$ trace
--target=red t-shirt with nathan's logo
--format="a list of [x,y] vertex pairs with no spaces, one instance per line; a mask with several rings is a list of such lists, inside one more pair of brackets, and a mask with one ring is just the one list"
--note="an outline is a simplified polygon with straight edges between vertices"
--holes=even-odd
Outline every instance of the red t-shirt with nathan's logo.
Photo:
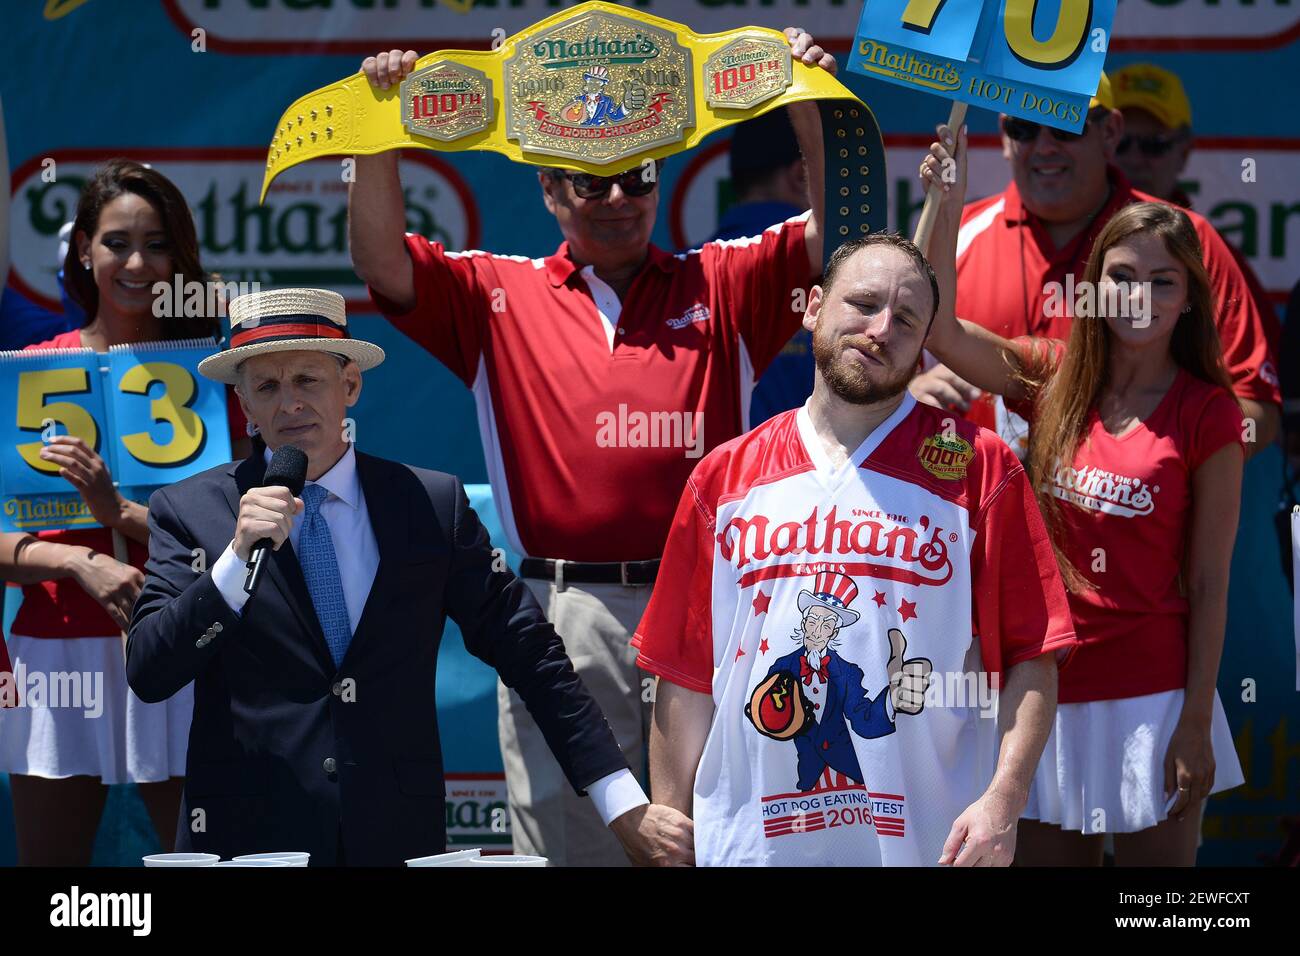
[[679,493],[702,454],[744,431],[753,384],[801,325],[795,291],[809,286],[810,270],[805,241],[806,213],[751,238],[713,242],[676,256],[650,246],[647,261],[622,299],[590,269],[573,262],[566,243],[551,257],[532,259],[474,251],[455,254],[419,236],[407,235],[406,248],[415,269],[416,305],[405,315],[372,290],[376,306],[399,329],[429,351],[473,391],[489,477],[507,538],[519,553],[536,557],[598,562],[659,558]]
[[[43,638],[103,637],[117,635],[121,630],[98,603],[71,577],[28,584],[22,587],[22,601],[11,629],[12,634]],[[87,547],[111,557],[115,556],[112,531],[106,527],[36,532],[36,538],[61,544]],[[227,387],[227,406],[232,442],[244,437],[245,418],[232,389]],[[28,346],[26,350],[43,349],[76,349],[82,347],[79,329],[57,335],[48,341]],[[130,565],[143,571],[149,553],[146,545],[126,539]]]
[[[1060,502],[1064,531],[1062,549],[1076,569],[1097,588],[1068,595],[1076,633],[1082,644],[1060,676],[1059,702],[1070,703],[1141,696],[1186,687],[1189,604],[1181,586],[1192,510],[1192,480],[1197,467],[1227,444],[1244,448],[1242,412],[1231,394],[1180,369],[1170,389],[1149,417],[1118,437],[1107,432],[1094,408],[1090,413],[1084,440],[1069,468],[1059,464],[1050,484]],[[1024,337],[1013,340],[1022,356],[1046,357],[1051,365],[1059,365],[1064,343]],[[1031,401],[1009,402],[1011,409],[1034,422]]]

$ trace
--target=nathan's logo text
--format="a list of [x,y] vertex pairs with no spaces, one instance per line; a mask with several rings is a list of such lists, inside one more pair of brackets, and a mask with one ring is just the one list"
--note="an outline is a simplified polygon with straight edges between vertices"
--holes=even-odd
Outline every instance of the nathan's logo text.
[[[775,523],[765,515],[738,516],[727,522],[717,536],[723,558],[741,570],[752,562],[763,562],[772,557],[825,555],[827,559],[855,556],[885,558],[894,566],[871,564],[860,569],[849,563],[847,573],[862,573],[920,584],[936,585],[946,583],[953,573],[947,545],[958,537],[921,515],[915,527],[893,524],[878,517],[855,521],[839,519],[837,507],[833,507],[821,518],[816,507],[805,520]],[[790,563],[789,569],[793,574],[796,563]]]
[[892,52],[887,45],[865,38],[859,45],[859,52],[862,57],[861,68],[874,72],[887,74],[934,90],[951,91],[961,86],[961,76],[950,61],[940,64],[907,51]]
[[544,39],[534,45],[533,52],[545,68],[553,69],[595,64],[639,64],[658,55],[657,46],[651,37],[638,33],[633,38],[607,39],[597,36],[590,36],[581,41],[558,38]]
[[1154,511],[1154,494],[1159,491],[1159,486],[1151,486],[1137,478],[1119,475],[1090,466],[1077,469],[1057,464],[1050,487],[1051,492],[1057,497],[1088,509],[1128,517],[1146,516]]
[[705,323],[709,320],[711,313],[709,307],[702,304],[696,303],[686,310],[682,315],[667,320],[667,325],[674,330],[681,329],[695,323]]

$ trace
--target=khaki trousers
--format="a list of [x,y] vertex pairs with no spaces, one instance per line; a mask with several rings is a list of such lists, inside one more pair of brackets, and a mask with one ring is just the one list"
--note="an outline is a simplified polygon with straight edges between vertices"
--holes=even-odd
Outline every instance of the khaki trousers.
[[[647,753],[651,709],[649,684],[652,678],[635,666],[636,653],[629,643],[650,598],[652,585],[569,584],[559,591],[553,581],[524,579],[561,638],[574,667],[607,718],[631,770],[647,791]],[[629,863],[619,841],[602,821],[589,798],[577,796],[552,755],[540,731],[519,696],[498,681],[499,737],[507,783],[511,826],[515,853],[545,856],[553,866],[625,866]]]

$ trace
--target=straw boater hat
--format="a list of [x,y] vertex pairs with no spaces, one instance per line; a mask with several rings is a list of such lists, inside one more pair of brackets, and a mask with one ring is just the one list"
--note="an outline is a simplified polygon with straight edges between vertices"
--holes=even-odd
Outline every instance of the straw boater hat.
[[250,357],[273,352],[308,350],[333,353],[353,360],[362,371],[375,367],[385,359],[385,352],[375,344],[351,338],[348,332],[344,298],[333,291],[317,289],[285,289],[245,294],[235,299],[229,305],[231,332],[228,348],[201,361],[197,370],[206,377],[227,384],[238,384],[238,366]]

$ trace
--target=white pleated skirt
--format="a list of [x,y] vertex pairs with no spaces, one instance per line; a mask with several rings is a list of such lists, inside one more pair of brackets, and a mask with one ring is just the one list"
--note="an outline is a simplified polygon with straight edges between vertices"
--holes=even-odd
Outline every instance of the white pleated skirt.
[[184,774],[193,699],[192,684],[162,703],[144,703],[128,688],[121,636],[48,639],[12,635],[6,638],[19,698],[19,706],[0,710],[0,772],[54,778],[87,775],[101,778],[107,784],[158,782]]
[[[1152,827],[1167,818],[1164,790],[1164,758],[1183,706],[1184,690],[1178,689],[1139,697],[1058,705],[1055,722],[1034,778],[1023,817],[1061,826],[1065,830],[1088,834],[1108,832],[1135,832]],[[1224,710],[1216,692],[1211,723],[1211,739],[1215,763],[1214,793],[1237,787],[1244,779]]]

